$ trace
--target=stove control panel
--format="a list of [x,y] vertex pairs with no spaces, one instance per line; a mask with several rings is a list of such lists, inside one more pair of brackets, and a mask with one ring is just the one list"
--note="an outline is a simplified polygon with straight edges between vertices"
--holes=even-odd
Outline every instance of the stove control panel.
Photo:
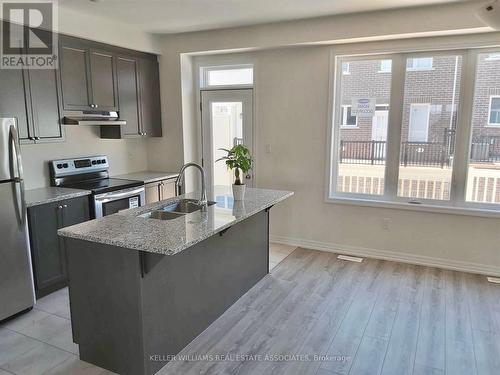
[[66,159],[54,160],[49,162],[52,177],[58,177],[81,174],[86,173],[103,171],[107,171],[109,167],[107,156],[101,155],[102,156],[80,157],[82,158]]

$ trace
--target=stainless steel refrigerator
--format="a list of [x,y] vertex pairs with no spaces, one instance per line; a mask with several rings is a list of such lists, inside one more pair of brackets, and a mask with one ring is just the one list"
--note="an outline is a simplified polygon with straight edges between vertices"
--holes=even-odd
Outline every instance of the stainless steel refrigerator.
[[15,118],[0,118],[0,320],[3,320],[17,313],[32,307],[35,300],[34,295],[33,280],[26,221],[26,209],[24,195],[24,185],[19,140]]

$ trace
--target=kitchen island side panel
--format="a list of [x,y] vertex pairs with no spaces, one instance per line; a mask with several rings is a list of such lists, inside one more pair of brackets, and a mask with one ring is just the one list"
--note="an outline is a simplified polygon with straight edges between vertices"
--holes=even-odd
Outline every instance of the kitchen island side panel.
[[145,273],[142,283],[144,341],[145,347],[145,356],[148,362],[148,374],[153,374],[166,364],[170,355],[177,354],[262,278],[268,273],[268,226],[269,214],[267,209],[231,227],[227,231],[215,235],[174,256],[164,256],[153,254],[146,254]]
[[65,238],[68,255],[68,265],[70,304],[74,336],[74,341],[80,345],[80,359],[120,374],[153,374],[166,364],[169,355],[175,355],[214,321],[237,300],[268,273],[269,229],[269,213],[266,209],[210,237],[175,255],[164,255],[133,250],[76,239]]
[[67,252],[68,278],[71,316],[73,331],[73,341],[79,344],[80,359],[120,374],[144,374],[144,370],[141,311],[140,264],[139,252],[75,239],[65,238]]

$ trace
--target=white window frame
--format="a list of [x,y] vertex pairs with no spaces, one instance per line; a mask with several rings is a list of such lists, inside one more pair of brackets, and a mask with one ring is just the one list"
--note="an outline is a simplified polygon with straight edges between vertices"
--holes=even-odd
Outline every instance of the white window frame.
[[352,111],[352,105],[341,105],[341,112],[342,110],[341,119],[343,120],[340,125],[342,128],[347,129],[354,129],[359,128],[358,123],[358,117],[356,116],[352,116],[355,117],[356,121],[354,125],[348,124],[346,123],[347,119],[347,116],[348,110],[350,107]]
[[[406,68],[407,71],[423,71],[434,70],[434,61],[433,57],[426,56],[422,57],[415,57],[411,59],[412,63],[411,67],[407,65]],[[420,60],[425,59],[430,59],[431,63],[431,66],[429,67],[419,67],[414,65],[413,62],[420,59]]]
[[496,123],[492,123],[490,122],[491,118],[491,113],[492,109],[493,99],[500,99],[500,95],[490,95],[489,101],[488,116],[488,120],[487,127],[497,128],[500,127],[500,122]]
[[[391,73],[392,69],[392,60],[388,59],[384,59],[380,61],[380,68],[378,72],[379,73]],[[383,66],[383,61],[389,61],[391,62],[390,67],[390,69],[384,69]]]
[[500,53],[493,53],[484,60],[488,61],[496,61],[500,60]]
[[[237,87],[240,88],[252,88],[253,86],[255,69],[254,68],[254,64],[232,64],[230,65],[218,65],[200,66],[199,77],[200,81],[199,85],[201,89],[216,89]],[[209,85],[209,71],[226,70],[237,70],[239,69],[252,69],[253,71],[252,84],[242,84],[238,83],[225,85]]]
[[[392,48],[393,54],[384,54],[379,46],[372,51],[368,50],[360,51],[358,47],[346,46],[344,54],[340,48],[331,51],[330,78],[330,110],[328,120],[328,140],[325,191],[325,201],[329,203],[368,206],[473,216],[500,218],[500,204],[489,204],[466,201],[467,179],[472,133],[472,121],[477,63],[480,54],[491,52],[499,53],[500,45],[482,49],[480,43],[440,50],[433,50],[433,43],[429,41],[428,48],[418,48],[427,52],[423,54],[404,47]],[[416,201],[397,195],[400,161],[400,151],[404,88],[406,73],[406,61],[408,57],[428,56],[448,55],[460,55],[462,59],[462,80],[459,94],[461,99],[457,114],[458,119],[455,146],[456,151],[453,166],[450,197],[449,201],[421,199]],[[336,109],[340,100],[340,91],[337,82],[341,82],[341,69],[339,64],[344,60],[354,61],[379,59],[392,58],[391,97],[389,105],[389,117],[386,166],[384,182],[385,188],[383,195],[376,195],[336,192],[338,168],[337,156],[339,149],[339,135],[341,127],[337,126],[339,113]]]
[[[350,64],[348,63],[344,64],[346,65],[342,65],[342,74],[344,75],[348,75],[352,74],[350,72]],[[344,66],[348,68],[346,69],[344,69]]]

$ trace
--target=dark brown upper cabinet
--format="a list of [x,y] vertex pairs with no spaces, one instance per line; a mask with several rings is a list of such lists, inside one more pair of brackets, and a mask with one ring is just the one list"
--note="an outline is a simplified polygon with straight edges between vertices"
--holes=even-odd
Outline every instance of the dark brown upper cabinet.
[[123,138],[124,137],[137,137],[142,136],[143,132],[141,127],[140,110],[139,85],[139,66],[137,58],[122,56],[117,56],[117,70],[118,92],[120,118],[125,119],[127,124],[121,128]]
[[0,117],[16,117],[19,135],[21,143],[33,143],[63,140],[64,136],[61,125],[60,100],[60,82],[56,69],[0,69]]
[[159,74],[159,69],[156,57],[149,56],[145,58],[127,55],[118,55],[116,60],[118,103],[120,118],[128,123],[124,126],[111,126],[109,125],[101,127],[101,138],[121,138],[144,137],[162,137],[162,131]]
[[92,103],[95,109],[101,110],[114,111],[118,110],[118,104],[116,92],[116,76],[115,59],[112,53],[93,49],[90,49],[90,73],[91,78],[90,82],[92,95]]
[[34,137],[37,142],[41,142],[46,140],[63,139],[63,132],[61,124],[60,97],[60,84],[58,75],[56,70],[36,69],[29,69],[27,73],[30,90],[32,116],[32,124]]
[[142,130],[145,136],[154,137],[162,137],[161,107],[160,94],[159,68],[157,59],[148,59],[142,58],[139,60],[140,78],[140,94]]
[[0,69],[0,117],[13,117],[17,118],[17,123],[19,135],[21,141],[31,141],[34,137],[34,133],[32,123],[28,120],[28,116],[30,104],[29,93],[29,88],[25,71],[16,69]]
[[116,91],[116,75],[115,60],[112,52],[105,51],[100,49],[94,49],[91,42],[84,41],[76,38],[60,36],[60,65],[62,88],[63,107],[65,111],[82,110],[97,110],[116,111],[118,107]]

